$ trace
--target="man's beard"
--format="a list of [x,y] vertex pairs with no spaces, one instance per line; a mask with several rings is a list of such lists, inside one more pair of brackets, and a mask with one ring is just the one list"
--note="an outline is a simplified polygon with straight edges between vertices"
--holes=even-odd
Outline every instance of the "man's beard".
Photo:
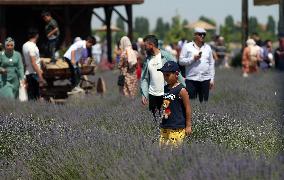
[[148,55],[154,55],[154,51],[151,49],[146,49],[147,56]]

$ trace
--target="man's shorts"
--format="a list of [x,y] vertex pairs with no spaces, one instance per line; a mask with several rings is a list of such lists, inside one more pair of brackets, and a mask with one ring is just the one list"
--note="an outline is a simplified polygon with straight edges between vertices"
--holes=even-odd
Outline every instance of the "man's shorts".
[[186,135],[185,130],[185,128],[171,129],[165,128],[161,128],[160,131],[160,137],[159,142],[160,146],[168,145],[172,145],[176,146],[180,145],[183,141]]
[[163,102],[163,96],[154,96],[150,94],[149,95],[149,109],[151,112],[155,112],[155,108],[156,109],[160,110],[162,106]]

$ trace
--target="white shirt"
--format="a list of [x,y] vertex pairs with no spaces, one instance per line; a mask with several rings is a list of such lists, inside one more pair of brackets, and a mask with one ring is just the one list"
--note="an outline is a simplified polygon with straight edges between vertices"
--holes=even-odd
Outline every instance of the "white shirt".
[[156,70],[162,68],[163,64],[162,65],[161,53],[160,53],[155,56],[153,56],[151,60],[150,60],[148,64],[148,68],[150,76],[149,90],[149,94],[153,95],[154,96],[160,96],[164,95],[164,87],[165,83],[164,82],[164,78],[162,72]]
[[[185,66],[185,78],[189,80],[200,81],[211,80],[213,83],[215,74],[214,61],[211,48],[208,44],[205,43],[200,49],[194,42],[189,42],[183,46],[180,56],[179,63],[180,65]],[[194,55],[196,55],[201,51],[202,53],[201,58],[198,60],[194,60]]]
[[40,57],[39,50],[37,46],[34,42],[29,41],[25,43],[22,48],[22,51],[26,66],[26,69],[25,74],[28,75],[36,72],[33,67],[31,61],[31,56],[34,56],[36,60],[36,65],[40,68],[41,68],[40,63]]
[[71,45],[67,51],[65,52],[64,57],[69,58],[67,59],[72,60],[71,57],[71,52],[74,51],[75,51],[75,61],[77,62],[81,59],[82,55],[82,52],[85,48],[86,50],[86,41],[84,40],[80,40]]

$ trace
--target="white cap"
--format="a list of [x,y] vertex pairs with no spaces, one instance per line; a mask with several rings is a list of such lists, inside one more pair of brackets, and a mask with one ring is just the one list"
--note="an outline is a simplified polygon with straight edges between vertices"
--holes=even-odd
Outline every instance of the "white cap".
[[206,30],[203,28],[196,27],[194,30],[194,33],[206,33]]

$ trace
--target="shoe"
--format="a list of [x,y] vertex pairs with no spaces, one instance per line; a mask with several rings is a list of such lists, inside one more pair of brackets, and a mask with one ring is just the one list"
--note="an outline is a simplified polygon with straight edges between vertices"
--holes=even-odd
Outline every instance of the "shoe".
[[248,75],[247,73],[243,73],[243,77],[245,78],[249,76]]
[[73,94],[85,92],[85,90],[81,88],[76,86],[77,87],[75,87],[69,92],[66,94]]

